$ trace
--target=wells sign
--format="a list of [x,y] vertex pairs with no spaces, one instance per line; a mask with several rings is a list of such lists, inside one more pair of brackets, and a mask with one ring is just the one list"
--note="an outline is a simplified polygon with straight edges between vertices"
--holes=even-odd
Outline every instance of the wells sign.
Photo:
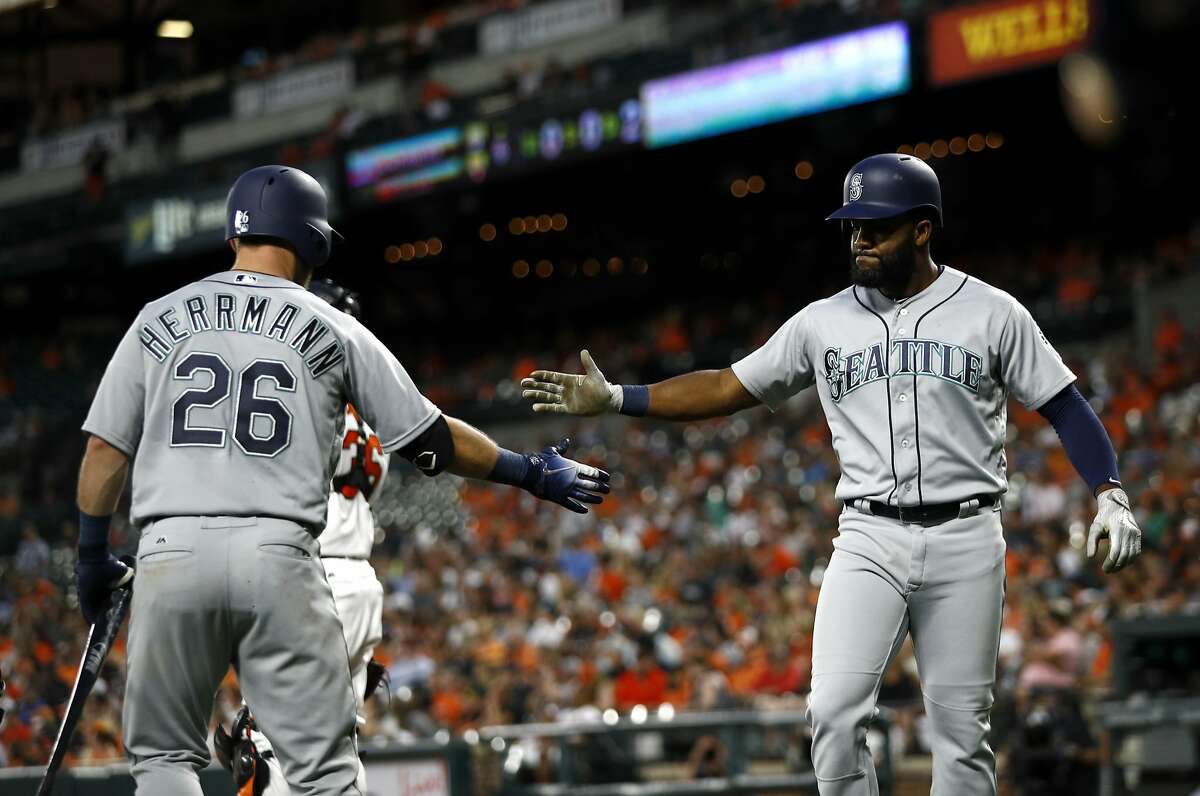
[[940,85],[1055,61],[1086,43],[1095,24],[1092,0],[1000,0],[957,8],[933,15],[929,18],[930,81]]

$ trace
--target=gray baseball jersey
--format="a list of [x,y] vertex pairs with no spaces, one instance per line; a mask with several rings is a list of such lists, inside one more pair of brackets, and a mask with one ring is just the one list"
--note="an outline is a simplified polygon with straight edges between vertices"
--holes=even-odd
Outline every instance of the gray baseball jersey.
[[121,341],[108,366],[83,427],[134,458],[132,520],[137,526],[156,518],[180,516],[266,516],[292,520],[317,532],[324,527],[332,464],[330,453],[348,400],[376,430],[387,453],[406,444],[432,424],[440,411],[419,392],[400,362],[362,324],[291,281],[263,274],[229,270],[200,280],[146,305]]
[[842,471],[836,494],[840,500],[869,499],[904,505],[960,502],[974,495],[1003,492],[1007,485],[1004,449],[1007,397],[1010,392],[1029,408],[1038,408],[1075,379],[1028,312],[1010,294],[944,265],[938,278],[920,294],[895,302],[876,290],[853,286],[801,309],[760,348],[732,366],[735,374],[750,393],[774,410],[788,398],[815,382]]

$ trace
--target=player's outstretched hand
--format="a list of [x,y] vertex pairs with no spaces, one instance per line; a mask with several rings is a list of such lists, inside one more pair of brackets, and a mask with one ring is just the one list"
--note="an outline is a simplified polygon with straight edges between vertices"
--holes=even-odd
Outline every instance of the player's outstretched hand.
[[581,351],[580,356],[585,374],[569,374],[552,371],[536,370],[521,382],[523,397],[534,400],[532,408],[536,412],[567,413],[577,415],[593,415],[617,411],[620,406],[620,387],[609,383],[586,349]]
[[522,485],[535,496],[561,505],[577,513],[585,514],[589,511],[583,504],[599,504],[610,491],[609,483],[610,475],[604,471],[567,458],[563,455],[571,444],[570,439],[564,438],[558,444],[548,446],[538,453],[527,455],[529,466],[526,477]]
[[1102,566],[1105,572],[1117,572],[1138,557],[1141,551],[1142,533],[1131,510],[1128,496],[1123,489],[1113,488],[1103,492],[1097,497],[1098,507],[1097,514],[1090,528],[1086,548],[1087,557],[1092,558],[1096,553],[1101,539],[1109,539],[1109,553]]

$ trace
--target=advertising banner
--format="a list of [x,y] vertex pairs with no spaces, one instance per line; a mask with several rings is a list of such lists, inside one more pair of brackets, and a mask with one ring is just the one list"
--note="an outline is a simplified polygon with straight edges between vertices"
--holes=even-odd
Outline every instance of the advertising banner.
[[126,135],[126,121],[122,118],[94,122],[44,137],[26,140],[21,146],[20,157],[22,171],[29,172],[77,165],[82,162],[85,152],[97,138],[112,152],[123,148]]
[[289,109],[337,97],[351,91],[355,85],[353,59],[342,58],[293,69],[268,79],[237,85],[233,91],[232,104],[235,117],[246,118]]
[[533,48],[592,31],[612,24],[621,18],[622,11],[621,0],[559,0],[537,5],[524,10],[490,17],[481,22],[478,29],[479,50],[483,54],[497,54]]
[[[225,201],[230,184],[203,186],[194,190],[161,195],[129,203],[126,208],[124,251],[126,263],[132,265],[173,257],[218,250],[224,245]],[[304,164],[303,169],[314,176],[323,186],[330,200],[330,216],[336,213],[334,170],[329,160],[313,164]]]
[[903,22],[895,22],[647,82],[641,92],[646,145],[653,148],[686,142],[903,93],[910,87],[910,51],[908,31]]
[[382,796],[451,796],[451,785],[445,760],[377,761],[368,760],[365,765],[367,779],[370,784],[370,793]]
[[932,15],[928,23],[930,81],[936,85],[943,85],[1056,61],[1064,55],[1085,45],[1094,28],[1094,14],[1090,0],[1001,0],[955,8]]
[[599,97],[593,104],[552,113],[541,111],[516,112],[486,121],[481,120],[355,149],[346,156],[346,180],[350,201],[364,205],[402,199],[438,189],[548,168],[560,163],[640,146],[642,133],[640,104],[636,98]]

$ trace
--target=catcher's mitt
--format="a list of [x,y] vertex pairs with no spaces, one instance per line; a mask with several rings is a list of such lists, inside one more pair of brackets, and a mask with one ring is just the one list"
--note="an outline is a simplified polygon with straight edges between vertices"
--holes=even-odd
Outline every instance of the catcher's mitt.
[[247,706],[243,706],[236,717],[231,731],[228,731],[219,723],[214,730],[214,746],[219,763],[232,773],[237,789],[237,796],[262,796],[269,782],[270,771],[250,736],[250,732],[257,728]]
[[373,658],[367,662],[367,676],[364,691],[364,700],[370,699],[381,683],[387,683],[390,695],[390,682],[386,667],[377,660]]

